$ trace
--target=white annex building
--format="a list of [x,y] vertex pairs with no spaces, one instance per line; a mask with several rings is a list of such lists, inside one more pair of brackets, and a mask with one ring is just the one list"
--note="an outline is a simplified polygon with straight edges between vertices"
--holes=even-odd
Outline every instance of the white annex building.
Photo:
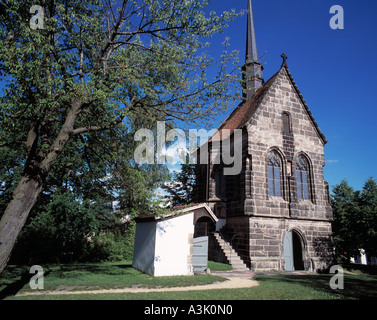
[[148,215],[135,218],[136,224],[136,231],[134,251],[134,256],[132,266],[136,269],[153,276],[163,276],[192,275],[197,271],[203,271],[207,268],[208,254],[208,246],[207,225],[208,222],[215,225],[219,221],[207,204],[203,203],[179,208],[164,216]]

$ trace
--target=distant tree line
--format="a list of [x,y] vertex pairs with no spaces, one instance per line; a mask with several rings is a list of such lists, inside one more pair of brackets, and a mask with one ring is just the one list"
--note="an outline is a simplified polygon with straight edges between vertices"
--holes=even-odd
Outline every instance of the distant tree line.
[[333,235],[337,258],[347,261],[360,254],[360,249],[364,249],[366,253],[372,256],[377,256],[377,182],[372,177],[366,181],[362,190],[355,190],[344,180],[333,188],[331,200],[333,209]]

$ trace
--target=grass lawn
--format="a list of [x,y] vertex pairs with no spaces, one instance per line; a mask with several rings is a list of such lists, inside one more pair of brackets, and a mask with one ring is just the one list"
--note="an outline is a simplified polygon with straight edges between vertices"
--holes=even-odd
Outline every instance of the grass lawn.
[[[122,263],[96,263],[74,264],[62,264],[43,266],[44,272],[44,290],[48,291],[57,290],[67,290],[72,291],[110,289],[117,289],[130,287],[149,288],[176,287],[199,285],[204,285],[226,280],[225,278],[209,275],[205,275],[165,277],[153,277],[135,270],[129,261]],[[0,276],[0,300],[14,295],[32,291],[29,285],[29,280],[31,276],[29,273],[30,266],[8,266]],[[213,262],[209,262],[209,266],[212,270],[220,271],[231,270],[231,266]]]
[[[377,276],[364,274],[345,274],[344,285],[344,290],[332,290],[329,286],[329,281],[332,275],[320,275],[316,274],[300,275],[288,275],[277,272],[272,275],[257,275],[254,279],[259,282],[259,286],[245,289],[230,289],[177,292],[137,293],[126,293],[47,295],[15,297],[16,293],[31,291],[28,282],[30,278],[28,267],[23,267],[8,266],[0,278],[0,296],[4,299],[32,299],[36,300],[45,299],[71,299],[78,300],[82,299],[137,300],[267,300],[350,299],[377,299]],[[44,266],[45,277],[44,282],[44,290],[91,290],[132,287],[146,287],[150,288],[201,285],[226,280],[212,275],[203,275],[176,277],[161,277],[155,278],[133,269],[129,263],[99,263],[93,264],[54,265]],[[228,265],[218,264],[210,262],[209,266],[212,271],[221,271],[231,269]]]

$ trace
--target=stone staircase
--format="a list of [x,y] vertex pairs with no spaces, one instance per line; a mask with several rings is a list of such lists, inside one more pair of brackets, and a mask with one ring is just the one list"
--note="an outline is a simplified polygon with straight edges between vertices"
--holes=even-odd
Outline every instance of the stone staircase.
[[240,257],[232,247],[230,243],[223,238],[218,232],[215,232],[214,235],[220,247],[225,255],[227,260],[234,270],[249,270],[246,265],[242,260]]

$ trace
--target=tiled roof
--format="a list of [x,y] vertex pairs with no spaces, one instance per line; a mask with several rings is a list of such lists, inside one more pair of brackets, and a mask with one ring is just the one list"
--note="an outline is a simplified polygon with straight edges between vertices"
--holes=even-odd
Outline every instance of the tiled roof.
[[279,72],[278,72],[261,86],[249,100],[238,105],[228,117],[220,126],[217,133],[214,134],[208,141],[210,142],[214,140],[222,139],[227,138],[221,130],[224,129],[229,129],[229,135],[231,135],[235,129],[239,129],[243,127],[246,123],[252,116],[261,102],[264,96],[274,81],[276,77]]

